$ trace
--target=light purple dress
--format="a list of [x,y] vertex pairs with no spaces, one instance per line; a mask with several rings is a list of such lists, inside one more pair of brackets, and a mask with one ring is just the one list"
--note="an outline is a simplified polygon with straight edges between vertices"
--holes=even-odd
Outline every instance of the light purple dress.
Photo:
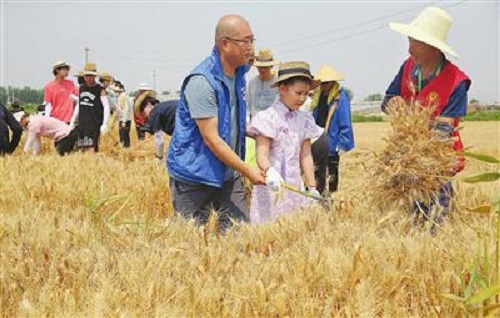
[[[301,147],[304,140],[318,137],[323,133],[323,129],[317,126],[312,116],[308,113],[300,111],[291,111],[278,99],[271,107],[258,113],[252,120],[248,129],[249,134],[253,136],[264,136],[271,139],[269,158],[270,163],[281,175],[285,182],[298,188],[303,188],[303,183],[301,175],[300,158]],[[299,194],[283,189],[283,197],[275,204],[278,193],[272,191],[266,186],[254,186],[252,194],[250,210],[250,222],[257,223],[273,220],[277,215],[297,210],[302,206],[311,204],[311,200]]]

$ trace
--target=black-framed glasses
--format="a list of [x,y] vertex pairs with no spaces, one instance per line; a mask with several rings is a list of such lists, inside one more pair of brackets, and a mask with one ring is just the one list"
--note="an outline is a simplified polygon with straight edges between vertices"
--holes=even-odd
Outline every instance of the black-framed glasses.
[[226,39],[239,43],[240,43],[247,46],[251,46],[255,43],[256,39],[255,38],[247,39],[237,39],[229,37],[226,37]]

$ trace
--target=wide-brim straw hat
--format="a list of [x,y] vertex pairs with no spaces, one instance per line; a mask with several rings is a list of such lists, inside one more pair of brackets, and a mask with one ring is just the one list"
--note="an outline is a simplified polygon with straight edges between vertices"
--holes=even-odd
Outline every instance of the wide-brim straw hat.
[[97,68],[95,63],[86,63],[83,71],[81,72],[82,76],[88,75],[95,76],[99,76],[99,73],[97,72]]
[[309,63],[300,61],[293,61],[291,62],[285,62],[280,64],[278,72],[278,77],[272,85],[272,87],[278,87],[280,83],[288,79],[295,77],[302,77],[306,78],[310,80],[311,85],[310,89],[316,88],[320,83],[320,81],[314,79],[314,77],[310,71],[310,67]]
[[138,116],[140,115],[140,106],[144,100],[148,97],[151,97],[156,99],[156,92],[152,90],[150,90],[140,94],[137,98],[134,103],[134,114]]
[[102,72],[99,77],[99,80],[108,81],[112,82],[114,78],[110,73],[104,72]]
[[394,23],[390,23],[389,26],[391,29],[404,35],[427,44],[438,49],[442,52],[451,56],[457,59],[459,58],[458,54],[447,44],[447,40],[452,23],[452,19],[448,13],[442,9],[437,7],[426,7],[410,24]]
[[274,58],[272,52],[268,49],[263,49],[261,50],[260,50],[258,55],[256,55],[254,60],[253,65],[257,67],[271,67],[275,65],[279,64],[279,62],[274,60]]
[[52,69],[55,70],[59,68],[66,67],[69,69],[70,69],[70,65],[66,62],[61,60],[62,61],[58,61],[53,64]]
[[331,66],[327,65],[322,65],[315,75],[315,79],[319,80],[320,82],[324,82],[341,81],[345,80],[345,76],[339,72]]

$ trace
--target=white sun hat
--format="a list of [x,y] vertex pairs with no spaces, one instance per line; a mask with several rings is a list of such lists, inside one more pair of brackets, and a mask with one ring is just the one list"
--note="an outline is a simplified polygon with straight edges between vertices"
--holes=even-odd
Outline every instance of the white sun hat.
[[141,83],[139,86],[139,91],[153,91],[153,89],[149,87],[147,83]]
[[390,23],[389,26],[391,29],[404,35],[425,43],[438,49],[442,52],[451,56],[457,59],[459,58],[458,54],[447,44],[447,39],[452,23],[452,19],[448,13],[442,9],[437,7],[426,7],[410,24],[394,23]]

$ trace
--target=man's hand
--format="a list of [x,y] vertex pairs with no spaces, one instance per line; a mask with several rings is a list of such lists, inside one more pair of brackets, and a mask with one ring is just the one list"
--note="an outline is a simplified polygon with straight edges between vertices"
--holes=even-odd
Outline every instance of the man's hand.
[[247,175],[245,175],[249,180],[251,182],[256,185],[265,185],[266,183],[265,173],[260,169],[256,167],[251,167]]

